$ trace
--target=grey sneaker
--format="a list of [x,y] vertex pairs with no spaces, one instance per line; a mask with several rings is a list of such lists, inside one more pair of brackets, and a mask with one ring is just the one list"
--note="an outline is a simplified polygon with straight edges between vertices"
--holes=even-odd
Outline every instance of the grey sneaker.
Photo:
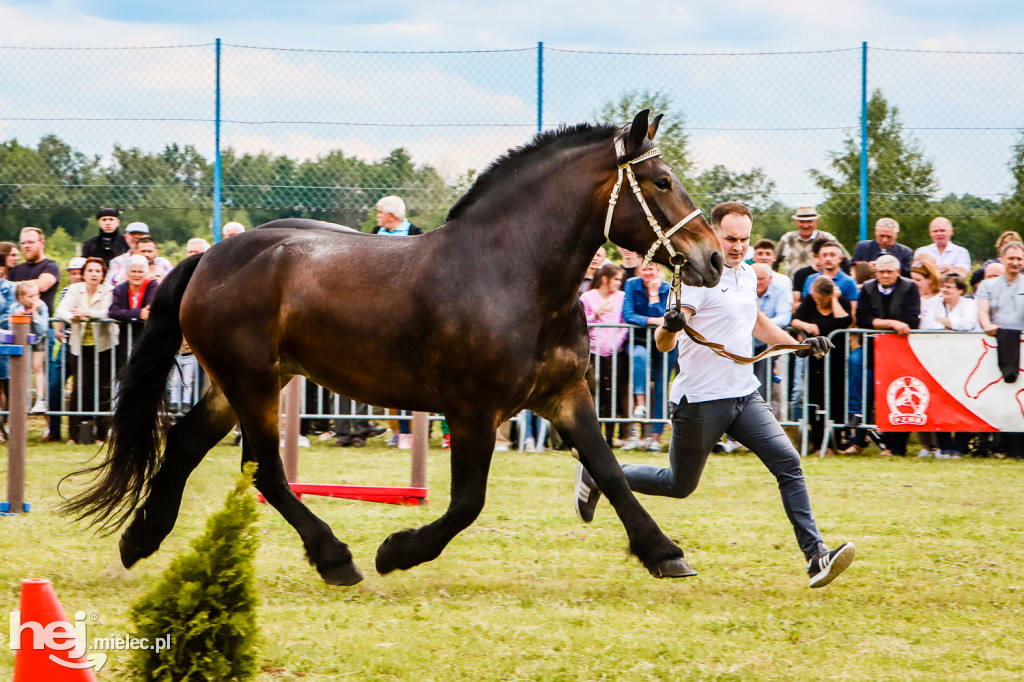
[[853,543],[844,543],[837,548],[822,554],[810,560],[807,568],[810,580],[809,587],[814,588],[824,587],[830,583],[851,565],[855,557],[855,548]]
[[578,462],[575,477],[575,486],[574,507],[577,515],[584,523],[589,523],[593,520],[597,503],[601,497],[601,493],[593,479],[582,464]]

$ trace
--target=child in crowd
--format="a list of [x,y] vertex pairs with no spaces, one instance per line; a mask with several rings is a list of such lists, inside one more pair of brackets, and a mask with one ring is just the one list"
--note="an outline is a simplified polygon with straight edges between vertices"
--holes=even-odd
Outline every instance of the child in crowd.
[[17,302],[11,306],[10,314],[28,314],[32,317],[29,333],[36,335],[36,341],[32,348],[32,370],[35,388],[36,400],[30,411],[33,415],[47,412],[47,407],[45,387],[47,382],[44,362],[47,349],[47,335],[49,319],[49,312],[46,304],[42,301],[37,284],[33,281],[25,281],[18,284],[16,290]]

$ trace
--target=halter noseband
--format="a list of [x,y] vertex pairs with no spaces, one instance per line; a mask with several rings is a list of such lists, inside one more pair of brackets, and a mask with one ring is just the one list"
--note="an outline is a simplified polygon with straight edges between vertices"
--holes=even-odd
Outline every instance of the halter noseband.
[[[686,256],[676,251],[669,240],[671,236],[693,219],[703,214],[701,210],[697,209],[672,226],[667,232],[663,231],[659,223],[649,208],[631,166],[662,155],[661,147],[655,146],[646,152],[629,161],[617,164],[617,179],[610,196],[604,231],[605,240],[610,240],[609,235],[613,213],[622,185],[624,173],[629,180],[632,190],[645,214],[649,224],[657,236],[657,240],[652,244],[642,261],[641,267],[646,267],[662,244],[666,248],[675,271],[675,280],[679,280],[679,271],[687,262]],[[622,138],[618,137],[615,142],[616,161],[623,155],[624,149]]]

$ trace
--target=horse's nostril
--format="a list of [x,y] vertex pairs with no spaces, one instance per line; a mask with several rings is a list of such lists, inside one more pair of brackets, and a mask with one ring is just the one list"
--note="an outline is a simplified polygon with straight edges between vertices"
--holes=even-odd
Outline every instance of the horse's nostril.
[[724,256],[718,251],[713,252],[709,259],[711,264],[713,268],[716,272],[721,272],[724,268]]

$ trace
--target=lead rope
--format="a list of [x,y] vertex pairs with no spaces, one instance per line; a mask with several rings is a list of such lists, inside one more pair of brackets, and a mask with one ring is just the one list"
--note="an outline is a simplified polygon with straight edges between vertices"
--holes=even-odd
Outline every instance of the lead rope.
[[[696,331],[683,319],[683,330],[694,343],[708,348],[720,356],[739,364],[751,364],[766,358],[810,348],[809,344],[804,343],[792,344],[777,344],[770,346],[756,356],[750,357],[738,355],[726,350],[723,344],[711,342]],[[674,271],[670,289],[669,300],[675,299],[673,306],[677,313],[681,314],[681,264],[674,265]]]

